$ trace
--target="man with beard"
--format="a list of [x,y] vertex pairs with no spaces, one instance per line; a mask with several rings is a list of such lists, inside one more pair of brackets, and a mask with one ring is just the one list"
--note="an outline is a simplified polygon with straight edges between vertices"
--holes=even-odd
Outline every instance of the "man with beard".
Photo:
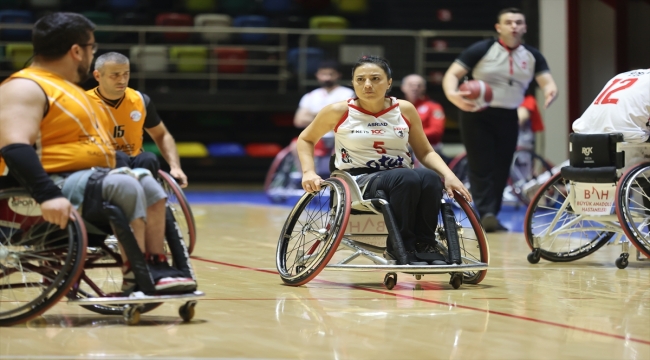
[[[97,45],[93,33],[95,25],[82,15],[73,13],[52,13],[41,18],[34,24],[32,39],[35,60],[29,67],[13,74],[0,85],[0,175],[11,175],[40,205],[43,219],[64,229],[72,215],[72,207],[79,207],[84,202],[83,215],[85,219],[91,214],[99,219],[103,202],[109,203],[120,209],[128,221],[132,232],[128,245],[135,250],[135,242],[142,253],[147,254],[147,265],[157,292],[174,292],[195,289],[196,282],[179,270],[170,267],[164,256],[165,203],[166,193],[152,176],[130,174],[108,170],[115,167],[115,153],[111,146],[110,135],[106,133],[107,117],[97,104],[89,98],[78,84],[86,80]],[[124,291],[135,289],[135,278],[128,259],[124,258]],[[97,188],[96,197],[89,197],[85,187],[90,183],[89,189]]]
[[[338,69],[338,64],[334,61],[324,61],[320,63],[315,75],[320,87],[304,95],[301,99],[297,110],[294,117],[294,125],[298,128],[302,129],[307,127],[313,121],[320,110],[326,106],[336,102],[350,99],[355,97],[354,91],[348,87],[340,86],[338,83],[341,75]],[[316,165],[318,173],[324,175],[329,172],[329,159],[334,146],[334,133],[330,132],[323,137],[316,146],[317,165]],[[297,166],[299,168],[298,158],[295,149],[295,144],[292,144]]]

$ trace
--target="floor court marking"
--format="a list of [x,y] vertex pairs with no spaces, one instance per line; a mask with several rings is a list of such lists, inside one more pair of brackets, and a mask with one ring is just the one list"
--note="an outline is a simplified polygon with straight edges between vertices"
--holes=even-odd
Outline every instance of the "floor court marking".
[[[470,306],[454,304],[447,302],[422,298],[409,295],[400,294],[386,291],[367,288],[325,280],[315,279],[313,281],[346,287],[359,290],[411,300],[415,300],[427,303],[442,305],[502,316],[510,318],[532,322],[593,334],[629,341],[650,345],[650,341],[646,340],[629,337],[573,326],[545,320],[518,315],[511,314],[499,311],[483,309]],[[191,256],[192,259],[242,269],[277,275],[276,271],[261,269],[218,261],[195,256]]]

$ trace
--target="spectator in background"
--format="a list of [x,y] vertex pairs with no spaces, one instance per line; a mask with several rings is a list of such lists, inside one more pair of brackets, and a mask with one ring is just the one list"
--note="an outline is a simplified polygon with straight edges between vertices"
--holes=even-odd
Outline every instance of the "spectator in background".
[[[302,129],[307,127],[315,118],[321,109],[328,105],[333,103],[350,99],[355,97],[354,91],[348,87],[340,86],[338,83],[341,77],[338,63],[334,61],[323,61],[319,65],[315,75],[320,87],[304,95],[301,99],[297,110],[294,117],[294,125],[298,128]],[[329,158],[334,147],[334,133],[329,131],[316,146],[315,155],[319,159],[316,166],[318,174],[324,174],[329,172]],[[292,150],[297,165],[299,165],[294,143]]]
[[[422,121],[424,132],[428,140],[437,153],[442,157],[441,151],[442,147],[442,137],[445,127],[445,115],[443,107],[438,103],[431,100],[426,94],[426,82],[424,78],[417,74],[411,74],[403,78],[401,86],[401,90],[404,94],[405,98],[414,105]],[[442,158],[448,163],[447,159]]]

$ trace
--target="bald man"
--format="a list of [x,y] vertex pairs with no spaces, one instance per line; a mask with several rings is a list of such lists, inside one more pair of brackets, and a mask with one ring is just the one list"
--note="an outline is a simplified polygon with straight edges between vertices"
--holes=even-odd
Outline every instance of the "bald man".
[[426,94],[426,82],[424,78],[417,74],[412,74],[405,77],[402,81],[401,89],[405,96],[405,98],[415,106],[421,119],[425,134],[431,144],[438,153],[441,148],[441,141],[445,125],[445,116],[444,111],[441,105],[431,100]]

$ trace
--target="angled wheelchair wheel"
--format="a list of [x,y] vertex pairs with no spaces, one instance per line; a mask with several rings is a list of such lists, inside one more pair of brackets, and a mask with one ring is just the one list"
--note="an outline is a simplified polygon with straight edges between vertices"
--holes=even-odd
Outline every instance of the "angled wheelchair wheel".
[[647,257],[650,257],[650,163],[643,163],[632,168],[623,175],[617,186],[616,212],[622,228],[627,237],[639,251]]
[[282,279],[286,284],[296,286],[302,285],[308,282],[318,275],[327,264],[335,252],[343,236],[350,214],[350,193],[347,184],[342,180],[335,178],[331,178],[324,181],[320,191],[311,193],[305,193],[292,210],[284,225],[278,242],[276,258],[277,269]]
[[[452,207],[454,214],[456,230],[459,242],[462,262],[467,264],[471,264],[476,262],[489,263],[489,246],[487,241],[487,237],[480,223],[479,217],[475,210],[466,199],[456,192],[452,200],[445,194],[442,198],[447,202],[455,202],[457,205]],[[481,270],[477,271],[466,271],[462,273],[462,283],[479,284],[485,277],[488,270]],[[439,215],[437,230],[441,240],[439,244],[443,247],[442,251],[446,254],[448,246],[445,235],[444,223],[441,215]]]
[[167,194],[167,206],[171,209],[177,224],[178,225],[188,249],[189,254],[192,254],[196,241],[196,227],[194,217],[188,202],[181,188],[171,175],[159,169],[159,177],[164,190]]
[[[122,260],[117,245],[117,240],[113,237],[109,237],[100,244],[94,244],[88,247],[84,268],[79,279],[67,296],[69,298],[74,300],[81,299],[100,298],[119,297],[124,296],[121,289],[122,283],[122,271],[121,273]],[[104,315],[123,315],[127,305],[117,303],[115,304],[102,304],[82,305],[83,308]],[[146,313],[160,306],[163,303],[149,303],[140,305],[139,310],[140,313]]]
[[299,194],[303,191],[300,186],[300,178],[297,179],[294,177],[303,175],[296,169],[294,156],[291,150],[291,146],[287,146],[277,154],[268,171],[265,179],[264,190],[268,198],[274,203],[284,203],[294,192]]
[[569,187],[569,182],[562,177],[561,173],[557,173],[541,186],[533,197],[527,211],[524,222],[524,228],[526,241],[535,255],[529,260],[536,260],[540,257],[552,262],[566,262],[579,259],[591,254],[607,243],[615,233],[606,230],[603,225],[596,221],[590,220],[584,220],[580,214],[576,214],[572,209],[568,199]]
[[530,204],[530,196],[533,194],[528,194],[522,190],[525,184],[532,180],[536,180],[541,176],[545,174],[550,177],[552,167],[550,163],[533,151],[528,149],[519,149],[514,154],[510,174],[509,184],[511,187],[514,194],[522,203],[526,205]]
[[21,189],[0,190],[0,325],[5,326],[25,322],[41,314],[54,305],[67,294],[82,272],[85,258],[87,239],[83,221],[75,210],[72,214],[75,220],[70,220],[66,228],[62,230],[57,226],[44,221],[40,212],[40,207],[27,192]]

